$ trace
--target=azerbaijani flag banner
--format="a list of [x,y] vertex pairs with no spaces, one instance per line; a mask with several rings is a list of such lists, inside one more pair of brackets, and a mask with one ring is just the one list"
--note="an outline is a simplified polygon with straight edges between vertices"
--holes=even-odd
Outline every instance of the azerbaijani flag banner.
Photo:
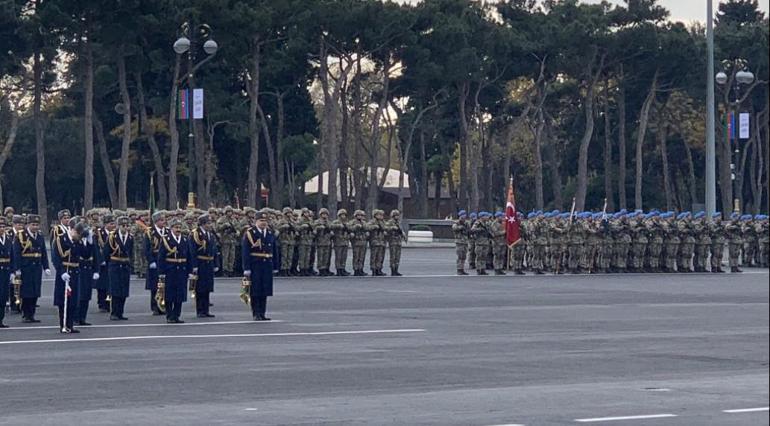
[[506,235],[507,243],[509,247],[517,244],[520,240],[520,222],[518,218],[515,203],[515,198],[513,184],[513,178],[511,177],[509,184],[507,196],[506,210],[505,214],[506,220]]
[[190,91],[187,89],[182,89],[179,91],[178,102],[178,118],[181,120],[189,120],[190,116],[190,105],[191,107]]

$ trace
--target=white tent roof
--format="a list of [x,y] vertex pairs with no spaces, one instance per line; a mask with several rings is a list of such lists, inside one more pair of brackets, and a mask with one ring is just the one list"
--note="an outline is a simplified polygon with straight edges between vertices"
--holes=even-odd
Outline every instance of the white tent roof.
[[[389,169],[385,179],[385,184],[382,191],[398,193],[399,183],[399,178],[401,171],[394,169]],[[304,183],[304,190],[306,194],[313,194],[318,193],[319,181],[319,176],[317,175]],[[349,169],[347,182],[348,194],[355,197],[355,192],[352,177],[352,173]],[[329,171],[322,173],[323,181],[322,193],[328,196]],[[404,179],[403,188],[407,197],[409,196],[409,179],[408,174],[404,173]],[[337,193],[339,198],[341,194],[340,188],[343,183],[340,179],[339,169],[337,171]],[[377,167],[377,177],[378,181],[382,179],[385,169],[381,167]],[[366,178],[369,179],[369,170],[367,167]]]

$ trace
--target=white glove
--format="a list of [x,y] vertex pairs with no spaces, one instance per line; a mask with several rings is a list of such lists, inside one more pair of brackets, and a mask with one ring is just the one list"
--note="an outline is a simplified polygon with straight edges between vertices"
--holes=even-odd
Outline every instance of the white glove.
[[188,279],[193,279],[195,278],[195,274],[188,274]]
[[20,276],[22,272],[21,270],[16,270],[18,271],[15,271],[14,275],[19,276]]
[[153,262],[149,264],[149,268],[152,269],[156,269],[157,267],[157,266],[156,262]]
[[100,276],[101,275],[97,272],[95,272],[92,277],[93,280],[99,280]]
[[51,273],[50,269],[45,269],[45,271],[44,271],[46,276],[50,276],[51,274]]
[[10,276],[10,281],[13,281],[14,277],[15,279],[15,274],[13,273],[11,273]]
[[215,267],[214,270],[215,273],[219,271],[219,268],[217,267]]
[[61,275],[62,280],[67,281],[69,281],[71,277],[70,276],[67,272],[66,272]]
[[106,266],[106,261],[102,261],[100,265],[102,266]]
[[71,287],[68,283],[65,287],[65,291],[66,293],[70,293],[71,295],[72,289]]
[[198,270],[198,268],[196,267],[192,269],[192,273],[195,274],[197,274]]
[[244,269],[243,274],[246,277],[250,277],[251,273],[251,271],[249,270],[245,270]]

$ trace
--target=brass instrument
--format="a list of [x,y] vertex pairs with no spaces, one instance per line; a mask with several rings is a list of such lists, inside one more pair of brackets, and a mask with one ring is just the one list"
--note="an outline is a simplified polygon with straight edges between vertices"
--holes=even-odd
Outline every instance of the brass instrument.
[[243,277],[241,284],[241,289],[239,297],[246,305],[250,306],[251,300],[250,294],[251,282],[248,277]]
[[13,286],[14,297],[15,305],[20,308],[22,303],[21,292],[21,285],[22,283],[21,276],[15,275],[12,282]]
[[196,287],[197,287],[198,275],[193,274],[189,279],[188,285],[188,289],[190,292],[191,299],[195,299]]
[[158,308],[161,312],[165,313],[166,308],[165,295],[165,275],[159,275],[158,279],[156,296],[155,299],[157,303]]

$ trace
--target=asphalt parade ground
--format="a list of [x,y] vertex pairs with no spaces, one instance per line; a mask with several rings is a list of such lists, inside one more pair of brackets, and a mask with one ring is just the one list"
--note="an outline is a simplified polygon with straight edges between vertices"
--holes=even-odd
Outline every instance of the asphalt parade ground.
[[45,281],[38,317],[41,324],[21,324],[18,316],[8,315],[5,322],[13,328],[0,330],[0,425],[81,425],[176,424],[193,425],[272,424],[331,425],[383,424],[404,425],[557,425],[580,424],[639,425],[768,425],[768,270],[750,269],[742,274],[639,274],[572,276],[454,277],[454,249],[404,249],[401,278],[277,278],[276,293],[267,306],[272,322],[253,322],[248,309],[238,298],[240,279],[218,279],[212,299],[214,319],[196,319],[192,303],[183,305],[184,324],[174,325],[149,313],[149,297],[142,280],[134,280],[125,312],[130,321],[112,322],[93,308],[88,320],[95,326],[81,327],[78,335],[59,335],[51,301],[52,281]]

